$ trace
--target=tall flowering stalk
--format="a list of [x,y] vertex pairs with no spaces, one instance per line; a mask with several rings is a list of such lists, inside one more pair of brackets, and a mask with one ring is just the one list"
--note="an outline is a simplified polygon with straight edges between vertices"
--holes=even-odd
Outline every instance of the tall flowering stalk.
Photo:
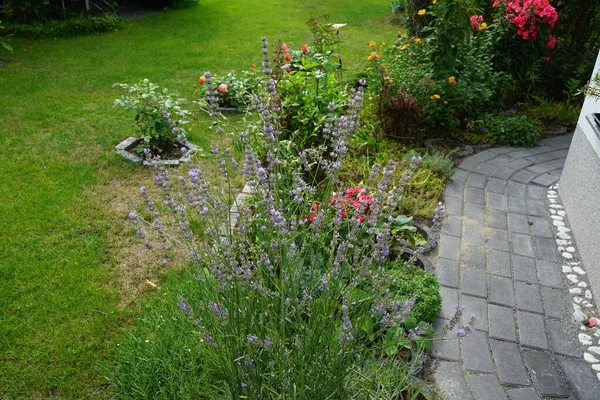
[[[187,174],[172,179],[164,168],[157,166],[155,182],[164,195],[162,203],[154,203],[146,190],[141,191],[145,204],[154,219],[150,223],[165,241],[171,239],[162,226],[163,213],[174,215],[183,237],[178,243],[187,246],[198,287],[195,298],[179,297],[178,307],[195,327],[199,341],[198,350],[206,354],[206,366],[213,380],[213,387],[207,389],[215,396],[231,398],[323,398],[346,397],[348,378],[354,366],[383,353],[390,354],[389,337],[416,337],[427,328],[406,323],[419,298],[397,292],[399,277],[406,266],[390,259],[390,212],[400,200],[402,191],[392,186],[395,165],[374,166],[370,187],[346,189],[337,176],[348,150],[349,141],[358,126],[363,93],[362,86],[352,92],[344,113],[329,115],[322,129],[332,145],[309,149],[297,156],[286,151],[286,143],[281,141],[281,110],[276,81],[272,74],[268,57],[268,42],[263,38],[264,89],[255,96],[265,154],[259,155],[251,145],[248,132],[240,134],[246,153],[239,169],[253,191],[251,201],[237,205],[239,216],[235,224],[230,224],[229,201],[231,194],[214,189],[199,169],[192,167]],[[238,167],[229,150],[214,148],[220,170],[227,179]],[[315,168],[327,172],[327,182],[309,180]],[[400,182],[405,185],[419,160],[415,158]],[[368,218],[351,218],[345,214],[349,203],[355,213]],[[203,237],[200,241],[192,226],[202,226]],[[139,226],[140,218],[133,209],[129,217]],[[335,193],[345,193],[347,201],[338,201]],[[209,89],[207,103],[212,104],[213,89]],[[212,85],[209,73],[205,73],[205,84]],[[146,232],[138,228],[138,234],[146,238]]]

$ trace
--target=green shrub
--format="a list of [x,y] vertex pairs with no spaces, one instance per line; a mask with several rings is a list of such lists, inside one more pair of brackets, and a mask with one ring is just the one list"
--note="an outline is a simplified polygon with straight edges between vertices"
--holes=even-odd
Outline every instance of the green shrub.
[[389,285],[390,292],[400,299],[408,299],[414,296],[415,302],[414,307],[410,314],[416,321],[432,322],[438,317],[441,310],[441,296],[439,293],[439,284],[437,278],[434,274],[426,272],[419,268],[411,268],[407,269],[402,266],[398,270],[398,274],[391,274],[397,283]]
[[52,20],[44,23],[20,24],[15,24],[7,25],[7,30],[16,36],[29,37],[70,37],[80,35],[86,35],[110,32],[116,30],[123,22],[123,18],[107,15],[95,17],[78,16],[64,20]]
[[[0,45],[4,48],[9,51],[12,51],[12,48],[8,42],[9,42],[11,35],[1,34],[0,37]],[[4,30],[5,28],[1,23],[3,21],[0,21],[0,26],[0,30]]]
[[497,145],[524,147],[530,147],[535,146],[541,135],[541,127],[540,123],[522,114],[518,113],[512,109],[494,114],[488,114],[481,122],[479,129],[482,132],[489,132]]
[[532,105],[526,110],[526,114],[532,118],[562,125],[569,127],[574,127],[577,123],[581,109],[581,106],[577,104],[572,104],[563,100],[562,102],[540,99],[536,104]]

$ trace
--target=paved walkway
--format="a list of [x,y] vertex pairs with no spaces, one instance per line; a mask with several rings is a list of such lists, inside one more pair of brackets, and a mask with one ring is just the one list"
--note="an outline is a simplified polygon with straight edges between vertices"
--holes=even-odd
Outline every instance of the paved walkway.
[[449,215],[443,226],[437,256],[436,271],[442,287],[443,309],[438,325],[453,312],[456,304],[466,305],[465,321],[473,312],[476,316],[476,332],[461,342],[453,339],[435,342],[433,355],[443,361],[434,376],[440,392],[448,399],[515,400],[550,398],[585,399],[600,399],[600,382],[590,367],[583,359],[583,351],[577,339],[580,328],[573,318],[572,297],[563,273],[561,255],[558,251],[547,199],[548,187],[559,180],[572,136],[568,135],[544,140],[539,147],[530,149],[502,148],[489,149],[464,160],[446,188],[446,207]]

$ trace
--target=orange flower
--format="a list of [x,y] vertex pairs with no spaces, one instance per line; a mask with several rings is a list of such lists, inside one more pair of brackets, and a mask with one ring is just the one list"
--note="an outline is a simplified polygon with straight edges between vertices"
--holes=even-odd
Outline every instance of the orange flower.
[[372,61],[379,58],[379,55],[375,52],[371,52],[371,53],[368,57],[368,61]]
[[422,43],[422,39],[421,38],[417,38],[413,41],[415,41],[415,43],[420,44]]
[[374,41],[370,41],[369,46],[369,47],[373,47],[376,46],[377,43]]
[[200,84],[204,84],[206,80],[206,77],[203,75],[199,77],[198,82]]
[[450,76],[448,79],[449,84],[453,85],[456,84],[456,80],[454,76]]
[[405,50],[409,48],[409,44],[403,44],[405,45],[401,46],[401,50]]
[[435,94],[429,97],[433,100],[439,100],[440,98],[441,97],[437,94]]

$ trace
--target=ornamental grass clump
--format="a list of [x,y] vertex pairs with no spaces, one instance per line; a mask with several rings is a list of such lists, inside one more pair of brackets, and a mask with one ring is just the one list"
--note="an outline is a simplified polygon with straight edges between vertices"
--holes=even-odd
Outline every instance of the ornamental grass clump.
[[[186,247],[194,268],[194,291],[179,294],[178,305],[197,341],[193,350],[203,355],[203,394],[209,398],[302,399],[351,398],[362,390],[353,378],[370,374],[365,366],[384,360],[406,377],[418,372],[413,362],[428,345],[433,331],[429,323],[439,312],[440,298],[404,290],[412,276],[414,257],[405,262],[394,260],[391,254],[391,213],[398,205],[414,168],[409,168],[396,187],[392,186],[395,164],[375,165],[367,182],[359,188],[348,188],[337,178],[348,149],[348,143],[358,125],[363,93],[362,85],[352,91],[344,114],[330,114],[326,119],[331,146],[309,149],[298,155],[290,154],[282,137],[281,108],[264,38],[264,89],[255,96],[255,107],[260,117],[264,156],[257,155],[246,132],[240,134],[245,153],[242,161],[235,160],[230,149],[215,145],[213,151],[221,172],[228,183],[234,173],[243,174],[252,192],[247,202],[235,202],[229,185],[213,186],[199,169],[193,167],[185,174],[174,176],[157,164],[155,182],[163,194],[160,201],[154,201],[146,188],[140,189],[147,211],[131,211],[129,216],[136,225],[139,238],[150,240],[146,230],[155,232],[161,240]],[[209,113],[217,117],[216,84],[208,71],[205,75]],[[328,178],[322,182],[308,181],[316,169],[324,169]],[[438,291],[434,275],[424,280],[420,270],[417,286],[426,281]],[[440,203],[433,224],[438,227],[445,211]],[[181,234],[168,234],[167,221],[174,222]],[[411,313],[419,307],[427,320],[418,320]],[[411,382],[405,390],[419,392],[420,385]],[[453,329],[458,322],[459,315],[444,329]],[[459,331],[463,336],[472,329],[472,323]],[[422,160],[415,156],[411,161],[415,165]],[[233,201],[237,213],[229,212]]]

